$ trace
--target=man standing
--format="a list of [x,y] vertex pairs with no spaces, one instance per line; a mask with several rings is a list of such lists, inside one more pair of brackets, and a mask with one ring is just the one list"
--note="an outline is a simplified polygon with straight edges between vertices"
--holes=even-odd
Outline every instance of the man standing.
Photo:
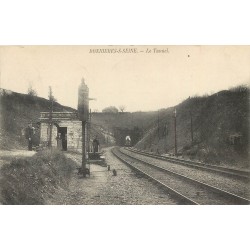
[[99,144],[99,142],[97,137],[97,135],[93,141],[93,148],[94,154],[98,152]]
[[26,129],[25,134],[25,136],[28,141],[28,150],[31,151],[32,151],[33,137],[33,136],[35,133],[35,129],[36,128],[32,127],[32,123],[30,123]]
[[62,140],[61,133],[58,133],[57,140],[57,146],[58,150],[62,150]]

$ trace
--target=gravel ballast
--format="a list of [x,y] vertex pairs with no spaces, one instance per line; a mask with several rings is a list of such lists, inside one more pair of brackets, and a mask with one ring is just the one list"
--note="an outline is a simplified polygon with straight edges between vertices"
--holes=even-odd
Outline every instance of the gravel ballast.
[[246,198],[249,199],[250,197],[249,180],[242,180],[234,177],[224,176],[221,175],[217,173],[212,172],[205,170],[201,170],[195,169],[177,164],[149,157],[149,156],[142,155],[131,152],[127,150],[122,149],[122,151],[129,155],[134,156],[135,156],[140,159],[145,160],[151,163],[175,172],[189,177],[200,181],[205,183],[222,189],[232,193]]
[[[154,183],[136,173],[127,166],[118,160],[111,152],[111,148],[107,148],[105,151],[105,156],[107,164],[110,165],[110,171],[108,171],[107,167],[103,167],[95,164],[91,164],[90,169],[90,176],[83,179],[78,176],[76,171],[71,180],[68,191],[63,190],[59,190],[51,199],[47,201],[47,204],[62,204],[97,205],[150,205],[177,204],[178,201],[171,197],[166,191],[162,190]],[[67,153],[67,156],[76,161],[80,166],[81,160],[81,155]],[[113,169],[117,170],[117,176],[113,176]]]

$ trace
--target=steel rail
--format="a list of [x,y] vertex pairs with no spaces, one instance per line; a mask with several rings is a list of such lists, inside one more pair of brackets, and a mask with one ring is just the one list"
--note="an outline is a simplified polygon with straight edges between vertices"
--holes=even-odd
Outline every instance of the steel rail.
[[175,172],[158,166],[156,165],[140,159],[134,156],[128,155],[123,152],[119,151],[123,154],[131,158],[141,162],[150,166],[161,170],[182,178],[191,182],[196,183],[216,192],[216,193],[223,194],[224,198],[226,196],[232,198],[236,203],[237,204],[247,205],[250,204],[250,200],[232,193],[224,190],[199,181],[181,174]]
[[[198,205],[200,204],[196,202],[182,194],[163,183],[152,176],[145,172],[133,165],[117,154],[117,152],[115,152],[115,149],[112,149],[111,152],[121,161],[130,167],[141,173],[150,179],[151,179],[162,186],[166,189],[168,190],[176,196],[180,198],[184,203],[184,204],[189,205]],[[122,154],[123,154],[120,150],[119,152]]]
[[153,158],[161,160],[166,161],[177,164],[194,168],[199,169],[206,170],[229,175],[247,179],[250,179],[250,172],[242,170],[233,169],[231,168],[227,168],[220,166],[216,165],[212,165],[198,162],[191,161],[183,159],[179,159],[171,157],[165,156],[156,155],[151,153],[135,149],[130,148],[126,148],[126,150]]

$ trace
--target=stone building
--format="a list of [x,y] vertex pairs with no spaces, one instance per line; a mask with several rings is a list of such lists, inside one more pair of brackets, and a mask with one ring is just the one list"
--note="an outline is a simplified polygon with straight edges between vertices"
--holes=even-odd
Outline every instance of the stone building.
[[[56,147],[63,150],[67,151],[77,151],[81,152],[82,148],[82,122],[78,118],[77,112],[52,112],[52,124],[53,122],[52,131],[52,147]],[[40,143],[45,146],[48,145],[50,134],[49,124],[49,120],[50,112],[40,112],[40,131],[41,129],[40,138]],[[86,136],[86,130],[85,133]]]

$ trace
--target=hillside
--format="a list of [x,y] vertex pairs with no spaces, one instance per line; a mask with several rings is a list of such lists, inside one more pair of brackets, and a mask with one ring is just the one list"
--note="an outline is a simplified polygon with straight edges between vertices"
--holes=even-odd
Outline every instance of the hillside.
[[[151,112],[136,112],[132,113],[128,112],[112,113],[92,113],[91,128],[91,138],[97,135],[102,146],[114,144],[114,138],[117,145],[124,145],[124,140],[126,135],[130,135],[132,140],[132,144],[138,148],[162,154],[168,153],[173,155],[174,151],[174,123],[173,112],[176,108],[177,112],[176,122],[177,124],[177,140],[178,154],[184,157],[212,163],[223,163],[233,165],[248,166],[249,156],[249,88],[243,87],[236,88],[219,92],[210,96],[192,97],[187,99],[175,107],[160,110]],[[27,146],[22,131],[31,121],[36,127],[37,145],[39,142],[39,126],[35,124],[39,121],[40,112],[45,111],[49,111],[49,101],[43,98],[31,96],[1,89],[0,96],[0,119],[1,123],[0,138],[1,149],[23,148]],[[54,111],[77,111],[74,109],[54,103]],[[192,114],[193,142],[191,139],[191,113]]]
[[[142,149],[155,152],[164,153],[174,153],[174,123],[173,112],[175,108],[177,112],[176,122],[177,126],[177,143],[178,153],[184,156],[192,159],[196,159],[213,163],[224,163],[232,165],[239,164],[248,168],[249,152],[249,88],[243,87],[240,87],[219,92],[210,96],[196,97],[189,98],[175,107],[160,111],[159,126],[157,120],[155,123],[143,138],[137,143],[136,147]],[[191,139],[191,115],[192,113],[193,141]]]
[[[49,110],[50,104],[48,100],[44,98],[18,93],[0,88],[0,146],[1,149],[27,148],[27,143],[22,132],[25,127],[31,122],[36,129],[35,144],[39,144],[40,132],[38,123],[40,115],[40,112],[48,112]],[[135,144],[150,127],[155,123],[155,119],[157,119],[157,112],[135,112],[133,113],[127,112],[121,113],[92,113],[91,128],[91,137],[99,136],[98,137],[102,146],[109,145],[113,145],[115,142],[113,137],[115,134],[117,145],[124,145],[124,139],[127,134],[131,135],[133,144]],[[76,111],[75,109],[61,105],[55,101],[53,110],[57,112],[70,111]]]
[[[26,147],[26,141],[22,133],[23,129],[27,127],[30,122],[35,126],[37,131],[35,141],[37,143],[39,143],[39,128],[37,124],[40,116],[40,112],[48,112],[50,105],[48,100],[44,98],[22,94],[3,89],[0,89],[0,120],[1,124],[0,131],[0,144],[1,149],[5,149],[20,148]],[[75,111],[72,108],[60,105],[59,103],[55,102],[54,105],[54,111]]]
[[[23,94],[3,89],[0,89],[0,149],[22,149],[27,147],[27,143],[22,132],[24,128],[26,128],[31,121],[36,130],[34,141],[35,146],[39,144],[40,132],[39,124],[36,124],[39,122],[40,112],[49,112],[50,104],[49,100],[40,97]],[[101,129],[99,125],[92,124],[91,129],[91,138],[98,136],[99,140],[102,145],[106,143],[105,136],[106,131]],[[70,107],[64,106],[54,101],[53,108],[53,112],[75,112],[76,110]],[[109,141],[109,143],[113,143],[112,138]]]
[[92,124],[98,126],[102,130],[108,131],[110,133],[114,136],[117,145],[123,146],[124,144],[126,135],[130,135],[132,140],[132,145],[136,144],[143,134],[147,132],[150,127],[154,124],[157,117],[157,111],[152,111],[150,112],[137,112],[129,113],[131,112],[108,113],[92,113]]

